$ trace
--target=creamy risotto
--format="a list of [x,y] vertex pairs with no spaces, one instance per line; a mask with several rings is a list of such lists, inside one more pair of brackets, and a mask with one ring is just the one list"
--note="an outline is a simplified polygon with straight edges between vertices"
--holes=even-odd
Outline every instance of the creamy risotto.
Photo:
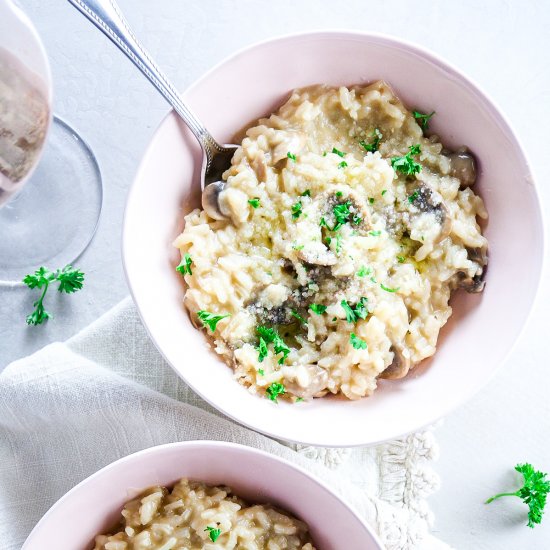
[[110,535],[100,535],[96,537],[95,550],[166,550],[193,549],[292,550],[315,550],[305,523],[270,505],[251,505],[234,495],[228,487],[212,487],[199,482],[183,479],[174,486],[171,492],[164,487],[153,487],[124,506],[120,531]]
[[365,86],[332,88],[320,85],[295,91],[279,111],[248,129],[221,186],[209,185],[203,194],[203,207],[185,216],[185,228],[175,243],[183,255],[179,270],[187,283],[184,301],[196,326],[204,327],[216,350],[234,370],[235,377],[252,391],[276,401],[280,397],[294,401],[340,393],[351,400],[371,395],[379,378],[401,378],[418,363],[435,353],[439,331],[451,315],[450,296],[455,289],[481,292],[487,260],[487,244],[477,220],[488,218],[482,199],[475,194],[476,163],[466,147],[450,153],[427,129],[431,115],[408,110],[384,81]]

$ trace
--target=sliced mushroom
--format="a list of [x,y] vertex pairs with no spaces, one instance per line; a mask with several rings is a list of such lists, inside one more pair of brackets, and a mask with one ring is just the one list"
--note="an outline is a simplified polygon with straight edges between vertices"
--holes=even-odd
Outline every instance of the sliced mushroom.
[[485,278],[487,262],[488,262],[487,252],[485,248],[468,248],[467,251],[468,255],[468,259],[477,264],[478,268],[474,276],[470,276],[463,272],[458,272],[456,276],[456,287],[463,289],[470,293],[479,293],[483,291],[485,286]]
[[328,372],[317,365],[312,364],[305,366],[308,372],[309,385],[303,386],[299,378],[298,374],[286,375],[284,381],[285,388],[287,392],[297,397],[305,399],[310,399],[314,397],[321,397],[327,393],[326,389],[328,384]]
[[452,221],[449,210],[443,201],[440,195],[423,182],[416,188],[412,196],[415,196],[411,202],[421,213],[433,213],[437,221],[441,226],[438,238],[433,242],[439,243],[450,234],[452,227]]
[[475,157],[464,148],[457,151],[449,155],[451,166],[450,175],[459,179],[461,183],[461,188],[469,187],[475,184],[477,177],[477,171]]
[[229,216],[224,212],[219,199],[220,194],[224,191],[226,181],[217,181],[206,185],[202,193],[202,207],[210,217],[216,220],[226,220]]
[[464,272],[459,272],[457,275],[457,287],[462,289],[469,293],[479,293],[483,291],[485,286],[485,270],[483,270],[481,274],[477,274],[472,277],[467,276]]
[[468,259],[480,265],[480,267],[486,266],[488,262],[487,250],[484,248],[467,248]]
[[408,349],[401,344],[393,344],[391,350],[393,351],[394,355],[392,363],[379,375],[379,378],[386,379],[399,379],[406,376],[411,367],[410,353]]

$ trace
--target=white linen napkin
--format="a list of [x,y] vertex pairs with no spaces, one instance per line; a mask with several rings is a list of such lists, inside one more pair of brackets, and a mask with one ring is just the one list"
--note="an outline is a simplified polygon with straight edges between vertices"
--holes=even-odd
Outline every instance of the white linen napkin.
[[292,461],[319,475],[358,510],[379,535],[388,550],[442,550],[451,548],[428,534],[433,517],[424,499],[438,487],[438,478],[430,467],[438,451],[432,432],[424,431],[374,448],[326,449],[280,443],[226,419],[194,393],[167,365],[147,336],[132,302],[129,298],[66,343],[54,343],[34,354],[10,364],[0,376],[0,538],[2,550],[19,550],[30,530],[53,503],[74,485],[112,461],[147,447],[169,442],[200,439],[231,441],[255,447]]

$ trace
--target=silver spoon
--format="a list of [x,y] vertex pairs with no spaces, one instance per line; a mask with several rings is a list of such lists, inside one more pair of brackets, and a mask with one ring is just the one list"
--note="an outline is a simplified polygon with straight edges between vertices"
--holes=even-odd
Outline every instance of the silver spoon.
[[209,215],[217,219],[222,219],[226,217],[218,202],[218,195],[223,189],[224,183],[222,179],[222,174],[230,165],[232,157],[238,145],[220,145],[212,136],[190,109],[185,104],[181,97],[156,64],[134,36],[122,14],[120,9],[114,0],[67,0],[74,6],[112,41],[136,66],[151,83],[162,95],[183,120],[199,142],[203,151],[203,158],[201,172],[201,188],[203,192],[203,207]]

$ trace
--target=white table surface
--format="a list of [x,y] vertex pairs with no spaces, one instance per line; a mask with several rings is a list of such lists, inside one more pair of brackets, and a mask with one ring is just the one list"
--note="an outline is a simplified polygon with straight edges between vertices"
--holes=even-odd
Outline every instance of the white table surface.
[[[471,76],[494,98],[511,120],[531,159],[545,207],[550,206],[550,189],[546,181],[550,159],[550,142],[547,137],[550,110],[550,5],[547,1],[493,0],[484,1],[400,0],[322,0],[203,0],[199,2],[160,0],[119,0],[135,31],[177,86],[183,89],[212,65],[239,48],[270,36],[310,29],[345,28],[383,32],[409,39],[436,51]],[[64,0],[19,0],[34,21],[50,54],[54,80],[56,113],[73,125],[92,146],[104,176],[105,202],[100,228],[90,248],[77,264],[88,274],[85,291],[51,304],[57,318],[40,327],[26,327],[24,317],[32,307],[33,295],[24,289],[0,289],[0,367],[55,340],[65,340],[115,304],[128,293],[121,266],[119,238],[125,198],[142,153],[155,128],[168,109],[146,81],[114,47]],[[494,381],[477,396],[447,418],[437,432],[441,450],[437,469],[443,482],[440,492],[429,500],[435,515],[434,533],[458,549],[541,550],[550,549],[550,508],[544,523],[532,530],[525,527],[525,507],[515,499],[486,506],[482,503],[490,494],[517,486],[513,465],[526,460],[550,472],[550,362],[547,356],[550,286],[544,282],[537,305],[520,341]],[[509,304],[513,316],[513,296],[502,296]]]

